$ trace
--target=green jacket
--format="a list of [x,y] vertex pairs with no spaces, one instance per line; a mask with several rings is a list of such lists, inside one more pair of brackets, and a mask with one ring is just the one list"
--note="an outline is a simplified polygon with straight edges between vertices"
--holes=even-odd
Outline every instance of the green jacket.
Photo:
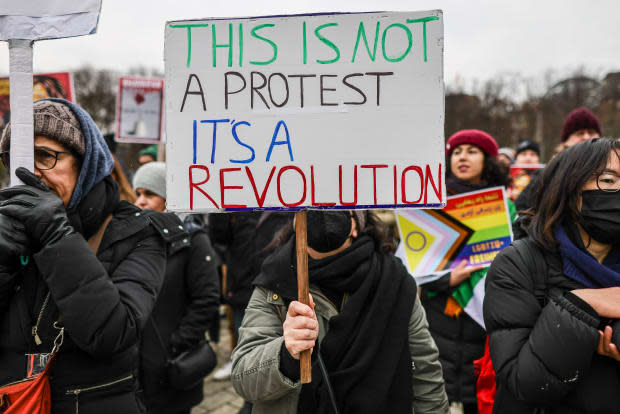
[[[294,382],[282,374],[279,368],[283,337],[282,325],[287,313],[287,307],[284,301],[278,294],[261,287],[256,287],[249,302],[239,334],[238,344],[233,353],[232,382],[237,392],[246,400],[253,403],[253,414],[273,414],[296,413],[301,385],[299,381]],[[409,325],[409,344],[413,368],[412,372],[413,388],[413,410],[414,414],[432,413],[449,413],[448,400],[445,392],[441,366],[438,360],[438,350],[429,332],[424,310],[417,298],[414,305]],[[311,285],[310,289],[315,305],[315,311],[319,324],[319,342],[323,339],[327,332],[329,319],[339,313],[334,306],[317,288]]]

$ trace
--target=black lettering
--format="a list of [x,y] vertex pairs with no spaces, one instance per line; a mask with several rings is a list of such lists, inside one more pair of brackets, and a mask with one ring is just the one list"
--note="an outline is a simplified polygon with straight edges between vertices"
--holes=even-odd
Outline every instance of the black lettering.
[[[267,84],[267,78],[261,72],[252,71],[251,74],[251,108],[254,109],[254,96],[255,92],[261,99],[267,108],[268,109],[270,108],[266,100],[262,94],[258,89],[264,88]],[[255,74],[260,76],[262,79],[262,84],[255,87],[254,78]]]
[[[270,99],[273,105],[277,107],[281,107],[285,105],[288,101],[289,97],[289,88],[287,80],[285,76],[281,73],[274,73],[269,76],[268,81],[268,88]],[[284,100],[279,104],[275,102],[273,96],[272,92],[271,83],[273,76],[277,76],[281,78],[284,84],[285,89],[286,93]]]
[[[229,95],[235,94],[240,92],[244,90],[247,84],[247,83],[244,77],[241,73],[233,71],[230,71],[225,73],[225,109],[228,109]],[[229,81],[228,76],[230,75],[234,75],[240,78],[243,82],[243,86],[239,89],[235,91],[231,92],[229,92]]]
[[366,75],[372,75],[376,76],[377,80],[376,97],[377,95],[377,106],[381,105],[380,104],[380,77],[383,76],[389,76],[394,74],[394,72],[367,72]]
[[[180,112],[183,112],[184,106],[186,102],[187,95],[200,95],[202,100],[203,111],[206,111],[206,106],[204,94],[201,84],[200,80],[196,74],[190,74],[187,83],[181,107]],[[195,78],[198,84],[199,91],[190,91],[191,80]]]
[[324,102],[324,91],[336,91],[336,89],[334,88],[324,88],[323,81],[324,78],[329,77],[337,77],[337,75],[320,75],[320,100],[321,106],[336,106],[339,104],[335,103],[330,103]]
[[350,78],[362,76],[364,75],[361,73],[354,73],[345,76],[342,81],[344,85],[345,85],[359,93],[362,97],[364,99],[360,102],[344,102],[344,104],[353,105],[361,105],[367,102],[367,98],[363,91],[346,81]]
[[300,82],[300,107],[303,108],[304,106],[304,81],[303,83],[304,78],[316,77],[316,75],[314,74],[297,74],[293,75],[288,75],[289,78],[299,78]]

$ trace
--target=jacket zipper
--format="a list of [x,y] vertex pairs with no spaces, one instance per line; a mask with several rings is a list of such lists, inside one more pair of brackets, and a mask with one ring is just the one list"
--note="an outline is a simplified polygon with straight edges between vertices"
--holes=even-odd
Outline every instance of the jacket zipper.
[[43,304],[41,308],[35,325],[31,328],[31,333],[34,338],[36,345],[41,345],[42,341],[38,335],[38,331],[39,325],[42,319],[44,311],[46,308],[48,304],[51,294],[51,290],[46,296]]
[[127,381],[133,378],[133,373],[127,376],[107,383],[84,388],[79,388],[67,390],[66,393],[68,395],[74,395],[75,407],[75,414],[79,414],[79,394],[83,392],[88,392],[101,389],[115,385],[125,381]]

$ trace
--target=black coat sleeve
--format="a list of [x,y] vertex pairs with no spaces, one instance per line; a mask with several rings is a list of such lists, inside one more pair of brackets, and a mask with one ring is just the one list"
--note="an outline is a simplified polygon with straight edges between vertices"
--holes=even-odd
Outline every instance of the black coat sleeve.
[[212,239],[214,243],[225,245],[229,245],[232,241],[233,236],[232,225],[233,215],[229,213],[213,213],[209,215],[209,232]]
[[0,266],[0,315],[4,313],[8,309],[11,298],[14,292],[16,277],[17,279],[17,272],[13,271],[13,269],[4,266]]
[[128,348],[138,342],[140,333],[148,319],[154,306],[156,297],[163,282],[166,261],[164,241],[149,226],[140,232],[135,247],[110,275],[81,235],[75,234],[64,237],[59,241],[44,248],[34,256],[38,268],[49,288],[53,299],[58,307],[66,331],[80,348],[94,356],[102,357],[109,356]]
[[498,384],[504,386],[518,399],[528,403],[551,403],[559,401],[571,391],[589,368],[598,343],[598,319],[562,296],[552,297],[543,308],[534,294],[533,264],[529,266],[523,262],[522,257],[513,245],[501,252],[494,261],[487,275],[484,305],[484,320],[490,339],[489,349]]
[[185,270],[185,289],[188,294],[186,311],[176,330],[171,336],[171,346],[178,351],[185,349],[198,342],[204,338],[205,333],[215,317],[218,317],[218,310],[220,294],[219,277],[215,263],[214,252],[207,235],[203,231],[195,232],[191,241],[190,252]]
[[448,294],[452,292],[453,288],[450,284],[451,272],[449,272],[444,275],[433,281],[422,285],[422,290],[428,290],[442,294]]

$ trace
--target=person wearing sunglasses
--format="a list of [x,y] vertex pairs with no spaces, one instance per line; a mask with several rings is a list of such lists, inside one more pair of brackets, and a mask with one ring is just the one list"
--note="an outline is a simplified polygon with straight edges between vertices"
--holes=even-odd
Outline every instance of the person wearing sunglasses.
[[620,268],[620,141],[602,138],[583,142],[561,152],[550,162],[541,175],[541,189],[536,196],[533,213],[522,217],[515,224],[515,242],[500,253],[494,261],[487,275],[484,309],[484,319],[490,338],[489,349],[497,380],[497,391],[493,413],[544,413],[549,414],[572,413],[620,413]]
[[[75,413],[88,414],[118,412],[135,414],[143,412],[135,395],[139,336],[152,310],[163,280],[166,258],[164,238],[139,208],[120,200],[118,184],[112,179],[113,159],[99,130],[90,116],[80,107],[61,99],[47,99],[34,102],[34,172],[18,167],[16,174],[24,184],[0,190],[0,385],[19,381],[28,375],[27,355],[44,355],[50,353],[60,332],[64,332],[64,339],[51,368],[51,410],[56,414]],[[9,123],[0,140],[1,161],[9,168],[11,127]]]

